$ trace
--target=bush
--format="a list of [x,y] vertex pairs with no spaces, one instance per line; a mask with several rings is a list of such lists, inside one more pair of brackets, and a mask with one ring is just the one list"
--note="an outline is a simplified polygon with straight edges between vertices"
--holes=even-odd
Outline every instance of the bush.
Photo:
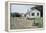
[[14,17],[20,17],[22,16],[18,13],[11,13],[11,16]]
[[35,25],[39,27],[38,28],[44,27],[43,26],[43,18],[39,17],[40,18],[35,18]]

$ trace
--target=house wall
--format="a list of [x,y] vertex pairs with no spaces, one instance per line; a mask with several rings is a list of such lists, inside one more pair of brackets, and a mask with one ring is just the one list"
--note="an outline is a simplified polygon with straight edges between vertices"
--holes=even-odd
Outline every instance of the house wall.
[[[36,17],[40,17],[40,11],[39,11],[35,9],[36,10],[33,10],[30,14],[31,19],[32,18]],[[33,13],[36,15],[32,16],[32,14]],[[37,13],[39,13],[39,16],[37,16]]]
[[[29,14],[28,13],[26,17],[29,17],[30,18],[40,17],[40,11],[39,11],[35,9],[35,10],[33,10]],[[32,16],[32,13],[34,13],[36,15]],[[37,13],[39,13],[39,16],[37,16]],[[31,14],[29,15],[29,14]]]

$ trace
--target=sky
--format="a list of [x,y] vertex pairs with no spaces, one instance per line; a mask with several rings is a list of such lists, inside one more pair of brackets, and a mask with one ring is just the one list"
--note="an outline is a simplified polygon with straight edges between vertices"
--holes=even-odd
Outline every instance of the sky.
[[31,10],[30,8],[34,7],[34,5],[11,5],[11,13],[17,12],[18,13],[26,13],[27,11],[28,10],[26,9]]

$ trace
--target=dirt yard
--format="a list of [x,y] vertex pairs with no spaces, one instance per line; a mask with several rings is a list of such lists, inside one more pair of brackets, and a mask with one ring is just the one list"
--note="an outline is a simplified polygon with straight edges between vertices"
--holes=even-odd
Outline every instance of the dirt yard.
[[17,28],[15,29],[27,28],[31,28],[34,21],[35,20],[29,20],[24,17],[11,17],[11,29],[14,28],[14,29]]
[[26,29],[31,28],[37,28],[37,26],[32,26],[34,22],[34,20],[29,20],[24,17],[12,17],[10,18],[11,22],[10,21],[11,24],[10,25],[11,29],[25,29],[28,28]]

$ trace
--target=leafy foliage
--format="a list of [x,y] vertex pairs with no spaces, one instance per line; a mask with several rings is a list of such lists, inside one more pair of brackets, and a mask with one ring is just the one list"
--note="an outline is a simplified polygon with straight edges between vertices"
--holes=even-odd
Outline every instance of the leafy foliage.
[[39,28],[43,27],[43,18],[42,17],[40,18],[36,18],[35,21],[35,25],[39,27]]
[[22,16],[18,13],[11,13],[11,16],[14,17],[20,17]]

